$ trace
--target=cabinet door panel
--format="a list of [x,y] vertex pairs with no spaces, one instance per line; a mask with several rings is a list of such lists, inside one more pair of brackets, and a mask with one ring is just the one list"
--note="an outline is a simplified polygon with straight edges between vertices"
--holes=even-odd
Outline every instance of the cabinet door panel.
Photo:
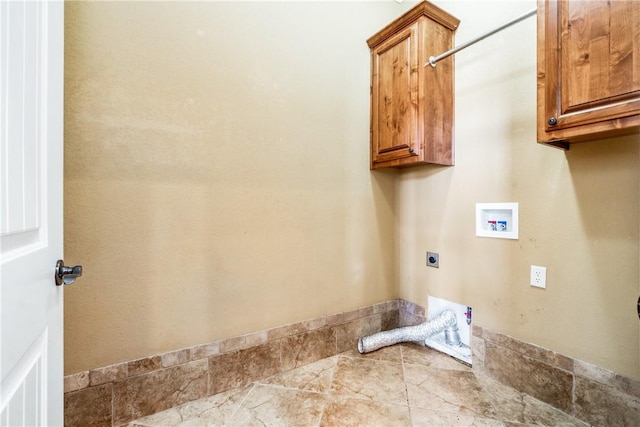
[[625,93],[631,88],[637,93],[640,89],[640,3],[636,1],[625,1],[621,2],[613,2],[611,10],[610,20],[619,24],[611,26],[611,49],[610,53],[611,69],[610,90],[613,95],[621,95]]
[[549,2],[545,36],[546,40],[546,118],[554,117],[557,121],[555,125],[548,123],[545,129],[552,131],[617,119],[640,114],[640,28],[640,2],[632,1],[571,1]]
[[417,64],[418,60],[417,43],[417,25],[413,25],[390,39],[375,49],[372,55],[373,68],[372,81],[372,136],[374,152],[374,161],[386,161],[415,155],[418,149],[417,138]]

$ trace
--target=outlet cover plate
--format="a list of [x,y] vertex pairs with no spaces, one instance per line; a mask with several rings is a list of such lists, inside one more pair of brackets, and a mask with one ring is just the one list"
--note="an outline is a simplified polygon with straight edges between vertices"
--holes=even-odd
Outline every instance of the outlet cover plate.
[[536,287],[542,288],[546,288],[546,267],[531,265],[530,281],[530,285]]
[[426,261],[426,265],[430,267],[440,268],[439,267],[439,254],[437,253],[431,252],[427,252]]

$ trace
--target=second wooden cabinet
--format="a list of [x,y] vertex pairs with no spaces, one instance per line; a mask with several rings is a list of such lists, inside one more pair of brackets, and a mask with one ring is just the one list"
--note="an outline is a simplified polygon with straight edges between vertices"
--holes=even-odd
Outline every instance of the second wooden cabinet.
[[438,55],[452,48],[454,32],[460,21],[427,1],[419,4],[367,40],[371,53],[371,169],[386,167],[404,167],[430,163],[449,165],[454,165],[453,124],[454,69],[452,56],[437,63],[435,68],[427,64],[430,56]]
[[580,0],[538,0],[538,122],[537,133],[539,142],[566,148],[570,143],[640,133],[640,1]]

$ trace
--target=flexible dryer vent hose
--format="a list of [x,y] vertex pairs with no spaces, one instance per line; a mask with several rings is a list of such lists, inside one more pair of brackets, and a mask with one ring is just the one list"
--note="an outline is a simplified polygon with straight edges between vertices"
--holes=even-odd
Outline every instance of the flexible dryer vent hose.
[[377,333],[363,337],[358,340],[358,350],[361,354],[371,352],[381,348],[403,342],[419,342],[423,343],[430,336],[446,331],[447,341],[454,340],[459,342],[449,342],[446,344],[450,344],[460,345],[459,336],[457,332],[457,322],[455,313],[449,310],[445,310],[435,318],[415,326],[407,326]]

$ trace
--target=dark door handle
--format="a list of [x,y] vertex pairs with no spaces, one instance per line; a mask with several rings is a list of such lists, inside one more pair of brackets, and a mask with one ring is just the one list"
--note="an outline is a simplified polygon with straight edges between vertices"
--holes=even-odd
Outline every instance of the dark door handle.
[[75,282],[78,277],[82,276],[82,266],[72,266],[74,267],[65,266],[63,260],[58,260],[56,264],[55,275],[56,286],[66,285],[70,285]]

